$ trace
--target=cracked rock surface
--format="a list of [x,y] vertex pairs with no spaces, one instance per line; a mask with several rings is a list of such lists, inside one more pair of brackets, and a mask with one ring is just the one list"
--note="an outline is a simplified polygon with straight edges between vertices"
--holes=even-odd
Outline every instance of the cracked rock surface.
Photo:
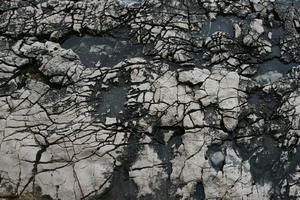
[[274,0],[143,0],[26,0],[2,0],[0,6],[0,199],[75,200],[207,200],[222,199],[247,200],[258,199],[265,200],[300,199],[300,1]]

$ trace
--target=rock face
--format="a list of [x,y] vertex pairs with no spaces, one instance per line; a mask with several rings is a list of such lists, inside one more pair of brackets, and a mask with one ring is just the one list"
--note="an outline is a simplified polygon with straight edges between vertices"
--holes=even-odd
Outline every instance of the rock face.
[[256,0],[233,1],[229,0],[177,0],[171,1],[155,0],[133,1],[109,0],[34,0],[30,1],[16,0],[2,0],[0,8],[0,199],[47,199],[76,200],[83,199],[152,200],[253,199],[300,199],[300,44],[299,40],[300,28],[300,5],[298,1],[269,0],[260,1]]

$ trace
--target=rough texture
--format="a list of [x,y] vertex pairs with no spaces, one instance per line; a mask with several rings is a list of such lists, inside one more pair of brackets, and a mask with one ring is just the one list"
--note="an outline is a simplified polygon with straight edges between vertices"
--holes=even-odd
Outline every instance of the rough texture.
[[300,41],[300,2],[277,0],[209,0],[156,0],[134,1],[108,0],[30,0],[3,0],[0,5],[0,199],[41,199],[45,200],[58,199],[67,200],[75,199],[154,200],[251,199],[300,199]]

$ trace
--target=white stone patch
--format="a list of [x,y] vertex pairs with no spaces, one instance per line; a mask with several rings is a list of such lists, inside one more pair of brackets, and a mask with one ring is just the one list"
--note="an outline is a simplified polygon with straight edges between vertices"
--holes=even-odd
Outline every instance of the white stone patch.
[[237,38],[241,36],[241,29],[239,25],[238,24],[234,24],[234,26],[235,38]]
[[[224,198],[232,198],[247,197],[244,199],[254,199],[257,197],[262,197],[259,199],[267,199],[269,195],[268,191],[271,187],[270,185],[266,184],[262,187],[257,188],[255,185],[252,185],[252,177],[250,171],[250,166],[247,160],[243,162],[238,156],[233,149],[229,148],[226,152],[227,155],[225,159],[225,164],[223,168],[223,173],[212,173],[210,169],[204,169],[202,178],[202,182],[204,186],[205,193],[206,199],[215,199],[221,196]],[[253,190],[258,190],[254,192]]]
[[200,127],[204,125],[204,113],[202,111],[198,110],[198,111],[193,112],[189,114],[185,115],[183,123],[183,126],[187,128]]
[[262,34],[264,32],[263,21],[264,20],[259,19],[255,19],[250,23],[250,27],[259,34]]
[[225,158],[224,154],[220,151],[216,151],[218,152],[214,152],[210,157],[211,162],[215,165],[219,165],[224,162]]
[[190,83],[194,85],[204,82],[208,77],[210,75],[210,71],[206,69],[193,68],[195,69],[191,70],[185,71],[180,71],[178,72],[179,76],[179,82],[188,83]]
[[223,121],[227,129],[231,131],[235,128],[238,122],[237,119],[240,111],[239,104],[239,94],[238,90],[239,86],[239,82],[240,76],[235,72],[223,72],[223,74],[219,74],[215,71],[212,75],[207,78],[201,87],[200,90],[196,90],[195,94],[195,98],[199,100],[203,104],[201,105],[207,106],[213,103],[217,102],[220,110],[223,116]]

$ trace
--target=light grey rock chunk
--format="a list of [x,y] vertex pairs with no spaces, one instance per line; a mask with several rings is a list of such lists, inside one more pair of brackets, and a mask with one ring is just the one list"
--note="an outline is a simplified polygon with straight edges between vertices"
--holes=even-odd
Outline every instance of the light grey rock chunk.
[[195,98],[199,100],[205,107],[209,105],[217,102],[220,110],[223,116],[223,121],[226,128],[230,131],[234,130],[238,122],[238,118],[240,110],[239,95],[238,88],[239,90],[239,75],[235,72],[224,72],[222,75],[217,73],[217,71],[214,71],[211,76],[208,77],[199,90],[196,91]]
[[270,185],[266,184],[262,187],[257,188],[251,184],[252,180],[250,170],[250,166],[248,162],[243,162],[234,151],[233,149],[227,149],[227,154],[225,160],[225,164],[223,168],[223,173],[218,173],[212,174],[209,169],[204,169],[203,176],[203,180],[206,198],[211,199],[217,198],[218,196],[222,196],[227,198],[232,195],[236,197],[240,195],[247,198],[245,199],[262,198],[266,199],[270,197],[269,196]]
[[222,111],[223,117],[223,121],[226,128],[230,131],[234,130],[238,122],[238,117],[240,110],[238,97],[239,97],[238,93],[239,83],[239,75],[234,72],[230,72],[221,80],[220,85],[221,90],[219,91],[218,96],[219,106]]
[[[211,199],[218,198],[218,196],[232,196],[239,198],[239,196],[246,196],[249,200],[253,198],[268,198],[269,196],[270,185],[265,184],[264,187],[257,188],[255,185],[252,185],[252,177],[250,171],[250,166],[248,161],[245,162],[241,160],[234,150],[230,148],[226,150],[226,158],[222,152],[215,152],[214,159],[215,164],[224,161],[223,172],[217,172],[213,169],[209,167],[210,165],[209,161],[204,159],[209,145],[214,141],[214,137],[217,130],[214,130],[205,128],[201,129],[190,130],[182,137],[183,141],[183,145],[179,147],[178,151],[180,152],[173,161],[173,170],[171,175],[171,179],[174,183],[180,180],[181,183],[186,183],[182,188],[178,188],[176,193],[184,199],[191,199],[191,196],[189,196],[194,189],[197,182],[202,181],[204,188],[206,198]],[[215,132],[210,135],[206,133]]]
[[179,76],[179,82],[186,83],[190,83],[194,85],[204,82],[207,79],[210,74],[209,70],[205,69],[194,68],[193,70],[184,71],[178,72]]
[[205,124],[204,119],[204,113],[201,111],[197,111],[193,112],[185,116],[183,123],[183,126],[187,128],[200,127],[204,125]]
[[214,152],[210,157],[210,159],[212,163],[214,166],[218,166],[222,165],[223,161],[224,163],[225,158],[224,154],[220,151],[216,151],[218,152]]
[[235,36],[235,38],[237,38],[241,36],[241,29],[239,25],[238,24],[234,24]]
[[250,26],[254,31],[260,35],[261,34],[264,32],[263,21],[264,20],[259,19],[255,19],[251,22]]
[[[267,0],[257,0],[228,2],[224,0],[196,1],[169,1],[153,0],[129,5],[118,0],[42,1],[3,0],[0,11],[0,74],[0,196],[32,192],[34,184],[42,189],[42,194],[49,195],[54,199],[124,199],[128,198],[173,199],[265,199],[276,198],[296,199],[300,197],[298,157],[300,129],[299,68],[295,67],[286,75],[272,71],[255,76],[258,64],[274,56],[289,63],[299,61],[299,15],[294,8],[300,4],[296,1],[290,2]],[[129,31],[121,35],[142,46],[145,59],[123,57],[123,61],[111,67],[104,67],[105,63],[99,62],[91,68],[85,68],[76,54],[71,50],[64,49],[57,43],[75,32],[79,35],[91,34],[97,36],[106,33],[114,35],[123,24]],[[199,35],[204,23],[225,17],[222,15],[237,16],[239,23],[229,27],[232,33],[216,32],[208,36]],[[124,109],[116,116],[100,115],[102,104],[109,105],[122,96],[125,100],[120,101]],[[92,45],[88,51],[109,56],[114,49],[110,46]],[[264,181],[257,181],[256,169],[270,169],[266,174],[261,175]],[[277,164],[259,167],[263,158]],[[121,88],[109,98],[105,99],[105,94],[115,88]],[[212,145],[220,148],[212,153],[208,153]],[[278,158],[270,152],[272,148],[278,150]],[[266,136],[272,138],[273,146],[266,140]],[[271,54],[274,49],[279,51]],[[123,40],[121,45],[127,45]]]

